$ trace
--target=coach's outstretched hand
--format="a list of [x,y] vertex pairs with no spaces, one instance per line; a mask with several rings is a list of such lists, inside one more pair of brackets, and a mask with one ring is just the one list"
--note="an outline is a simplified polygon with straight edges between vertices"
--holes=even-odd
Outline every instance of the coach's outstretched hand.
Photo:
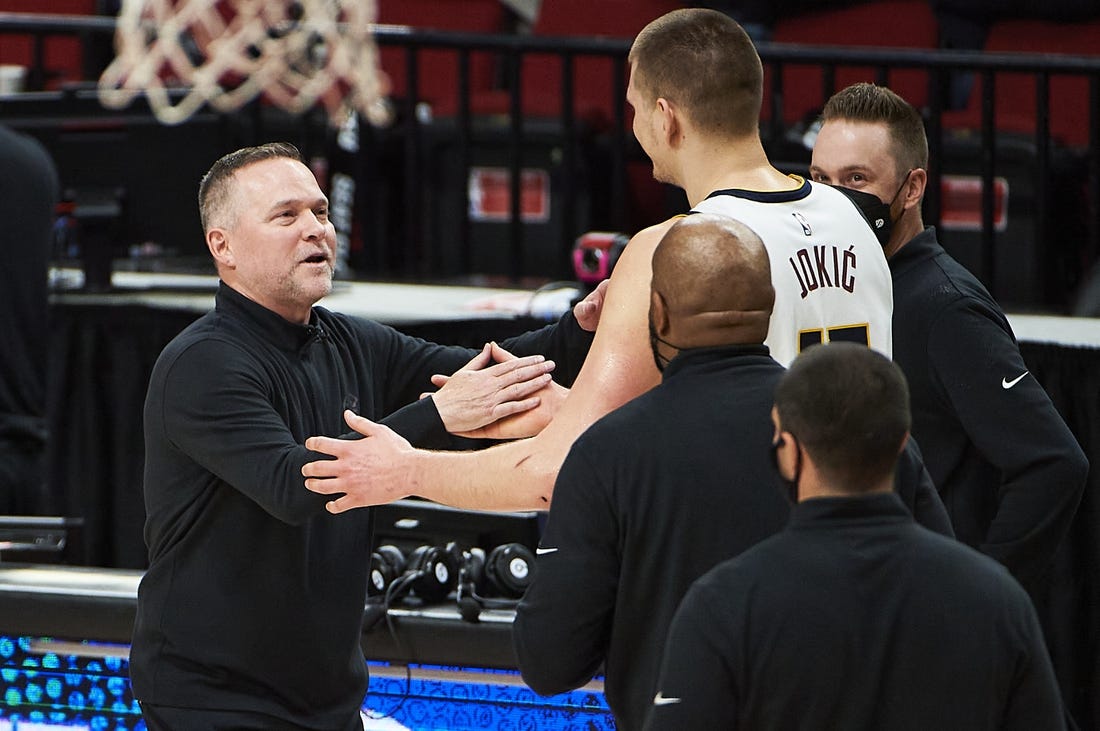
[[[477,439],[510,440],[533,436],[548,424],[569,393],[568,389],[552,381],[549,375],[543,376],[537,390],[532,391],[531,386],[539,384],[539,379],[522,380],[525,376],[519,375],[508,378],[504,375],[497,379],[498,391],[494,393],[491,386],[476,401],[472,400],[468,410],[473,415],[484,414],[484,419],[466,429],[452,428],[438,402],[438,397],[450,387],[458,376],[472,376],[468,371],[482,356],[485,351],[463,369],[451,376],[439,374],[431,376],[432,383],[442,388],[436,394],[438,409],[448,431],[454,435]],[[536,373],[538,366],[549,364],[548,370],[552,369],[553,361],[523,365],[519,362],[540,356],[519,359],[493,342],[484,346],[497,365],[474,372],[479,376],[511,365],[515,370],[502,371],[502,375],[523,372]]]
[[338,514],[354,508],[385,504],[414,494],[417,481],[413,473],[415,449],[402,437],[388,428],[346,410],[344,416],[346,423],[354,430],[362,435],[365,439],[345,440],[327,437],[309,437],[304,444],[310,450],[331,456],[332,460],[319,460],[305,464],[302,469],[306,488],[318,494],[343,496],[328,502],[325,508],[331,513]]
[[442,387],[433,394],[423,394],[432,396],[441,419],[447,431],[453,434],[470,434],[501,419],[534,409],[541,404],[540,392],[552,383],[550,373],[554,368],[554,362],[537,355],[518,358],[493,343],[487,343],[479,354],[452,375],[437,375],[432,378],[433,384]]

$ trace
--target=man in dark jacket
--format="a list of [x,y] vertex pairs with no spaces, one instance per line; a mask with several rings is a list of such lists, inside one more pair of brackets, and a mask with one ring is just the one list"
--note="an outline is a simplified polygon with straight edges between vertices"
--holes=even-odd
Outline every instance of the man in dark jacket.
[[854,344],[839,343],[804,351],[776,387],[773,443],[778,474],[799,497],[786,529],[709,572],[691,587],[672,623],[646,729],[875,729],[879,731],[942,729],[992,731],[1064,728],[1062,704],[1036,615],[1025,592],[1003,567],[972,549],[918,527],[891,488],[895,460],[909,436],[909,397],[901,369],[879,354]]
[[[379,418],[417,444],[447,447],[447,432],[468,432],[490,421],[499,405],[506,412],[531,405],[528,391],[544,387],[549,366],[540,356],[485,367],[506,387],[501,398],[471,410],[465,404],[471,378],[454,376],[431,398],[417,399],[436,374],[483,366],[488,354],[430,344],[373,322],[334,313],[313,305],[331,290],[336,238],[325,197],[295,147],[277,143],[233,152],[215,163],[200,185],[200,210],[207,243],[222,277],[214,309],[178,335],[162,352],[151,377],[144,413],[146,455],[145,494],[150,565],[140,585],[131,656],[132,686],[150,730],[274,729],[358,730],[368,675],[360,642],[371,550],[370,510],[333,517],[324,510],[324,499],[304,489],[300,467],[315,456],[303,444],[310,434],[341,435],[344,409]],[[559,326],[517,338],[510,346],[518,352],[563,352],[588,339],[568,317]]]
[[922,223],[921,204],[927,181],[928,149],[920,113],[887,88],[863,83],[841,90],[827,103],[809,171],[815,180],[861,190],[882,200],[882,217],[893,224],[886,250],[894,285],[893,357],[908,378],[913,420],[912,434],[920,444],[928,470],[940,492],[958,538],[1003,563],[1033,596],[1038,594],[1059,545],[1071,523],[1084,488],[1089,466],[1082,450],[1038,381],[1030,374],[1003,310],[974,276],[946,253],[937,241],[935,229]]
[[0,204],[3,208],[4,231],[3,240],[4,264],[0,268],[0,337],[5,353],[0,359],[0,514],[37,514],[51,510],[45,493],[46,379],[49,337],[48,322],[47,277],[59,183],[54,163],[38,141],[0,125]]

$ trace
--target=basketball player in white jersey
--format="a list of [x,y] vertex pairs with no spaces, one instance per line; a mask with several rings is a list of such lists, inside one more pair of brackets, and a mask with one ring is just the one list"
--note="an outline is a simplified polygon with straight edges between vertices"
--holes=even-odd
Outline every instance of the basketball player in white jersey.
[[890,357],[892,340],[892,282],[881,245],[863,218],[837,214],[855,205],[831,187],[804,181],[796,191],[769,193],[741,190],[718,190],[694,207],[695,211],[723,214],[742,221],[760,233],[769,254],[776,300],[766,341],[775,360],[787,366],[801,350],[818,343],[843,340],[866,344]]
[[[858,335],[886,354],[890,354],[891,286],[885,259],[870,228],[852,203],[835,190],[783,174],[769,163],[760,141],[758,123],[762,97],[762,64],[749,38],[736,22],[718,11],[681,8],[653,21],[637,36],[630,53],[631,72],[627,100],[634,109],[634,133],[653,163],[655,178],[683,187],[691,204],[703,210],[727,211],[757,231],[771,250],[777,298],[768,341],[774,357],[785,365],[797,355],[798,343]],[[533,437],[475,452],[433,452],[415,449],[388,429],[348,412],[347,423],[367,438],[356,441],[311,437],[306,446],[332,457],[305,465],[306,488],[335,497],[327,506],[332,513],[414,496],[462,508],[504,510],[548,508],[557,473],[575,438],[599,418],[660,382],[650,345],[647,319],[652,252],[674,220],[638,232],[623,252],[611,277],[595,339],[571,392],[547,424],[529,413],[499,426],[493,435],[535,433]],[[733,191],[708,200],[713,192]]]

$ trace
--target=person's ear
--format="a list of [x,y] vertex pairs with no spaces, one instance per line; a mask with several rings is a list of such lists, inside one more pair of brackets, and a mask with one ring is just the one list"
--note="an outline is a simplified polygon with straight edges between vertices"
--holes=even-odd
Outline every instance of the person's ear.
[[905,184],[903,203],[903,209],[906,210],[913,207],[919,207],[924,196],[928,181],[927,171],[922,168],[916,168],[911,171]]
[[215,227],[206,232],[206,242],[209,250],[216,263],[221,266],[225,266],[231,268],[235,266],[235,258],[232,250],[229,244],[229,240],[224,229]]
[[904,435],[901,441],[900,445],[898,449],[898,453],[899,455],[904,451],[907,444],[910,438],[910,433],[908,430]]
[[659,121],[661,133],[667,145],[674,146],[676,141],[680,134],[680,120],[675,106],[665,98],[658,98],[656,101],[656,110]]
[[657,334],[663,339],[667,339],[669,335],[670,324],[667,305],[662,295],[657,290],[651,290],[650,307],[650,319]]

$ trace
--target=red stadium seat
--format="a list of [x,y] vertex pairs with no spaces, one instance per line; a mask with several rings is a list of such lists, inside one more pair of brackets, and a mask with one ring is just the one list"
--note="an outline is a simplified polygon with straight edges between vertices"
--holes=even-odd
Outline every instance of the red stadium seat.
[[[1069,23],[1029,20],[1009,20],[995,23],[991,28],[983,49],[989,53],[1019,52],[1100,56],[1100,21]],[[1089,96],[1088,79],[1083,76],[1051,75],[1049,90],[1050,132],[1053,139],[1067,146],[1086,147],[1089,141]],[[1036,130],[1037,108],[1035,75],[1026,73],[997,73],[994,77],[994,125],[999,130],[1032,135]],[[976,78],[966,109],[945,114],[944,123],[948,127],[978,129],[981,123],[982,84],[980,78]]]
[[[927,0],[879,0],[842,8],[789,16],[775,23],[773,40],[778,43],[802,44],[820,46],[887,47],[936,49],[939,42],[939,25]],[[827,98],[823,85],[823,72],[820,66],[788,65],[783,69],[783,92],[782,115],[784,123],[793,123],[822,108]],[[886,84],[917,108],[927,105],[929,77],[925,71],[914,69],[896,69],[890,71]],[[872,68],[843,66],[836,69],[834,91],[860,81],[877,82],[876,70]],[[766,70],[764,116],[770,118],[770,70]]]
[[[378,22],[382,24],[403,25],[421,29],[483,33],[498,33],[502,31],[505,19],[504,10],[500,0],[392,0],[380,2]],[[417,98],[432,105],[435,114],[444,116],[454,113],[458,105],[458,53],[450,50],[423,50],[418,52],[418,81]],[[398,98],[409,95],[405,49],[396,47],[382,47],[380,51],[380,63],[391,79],[393,97]],[[474,94],[486,92],[493,88],[496,78],[495,54],[488,51],[474,51],[470,60],[470,91]]]
[[[46,39],[44,46],[44,58],[47,88],[56,88],[67,82],[82,81],[82,60],[81,41],[75,37],[54,36]],[[95,0],[52,0],[48,4],[37,0],[5,0],[0,11],[20,13],[80,15],[96,15],[96,4]],[[0,38],[0,64],[20,65],[30,67],[33,63],[33,44],[31,35],[3,34]]]
[[[549,0],[542,3],[540,14],[533,28],[533,35],[549,37],[563,36],[616,38],[630,40],[653,19],[685,4],[678,0]],[[574,59],[574,115],[597,129],[605,129],[612,123],[616,96],[613,60],[607,57],[579,56]],[[556,54],[528,54],[521,64],[523,113],[528,116],[558,117],[562,109],[561,89],[562,79],[560,57]],[[503,92],[495,95],[481,95],[474,103],[475,109],[483,113],[507,113],[508,93]]]

